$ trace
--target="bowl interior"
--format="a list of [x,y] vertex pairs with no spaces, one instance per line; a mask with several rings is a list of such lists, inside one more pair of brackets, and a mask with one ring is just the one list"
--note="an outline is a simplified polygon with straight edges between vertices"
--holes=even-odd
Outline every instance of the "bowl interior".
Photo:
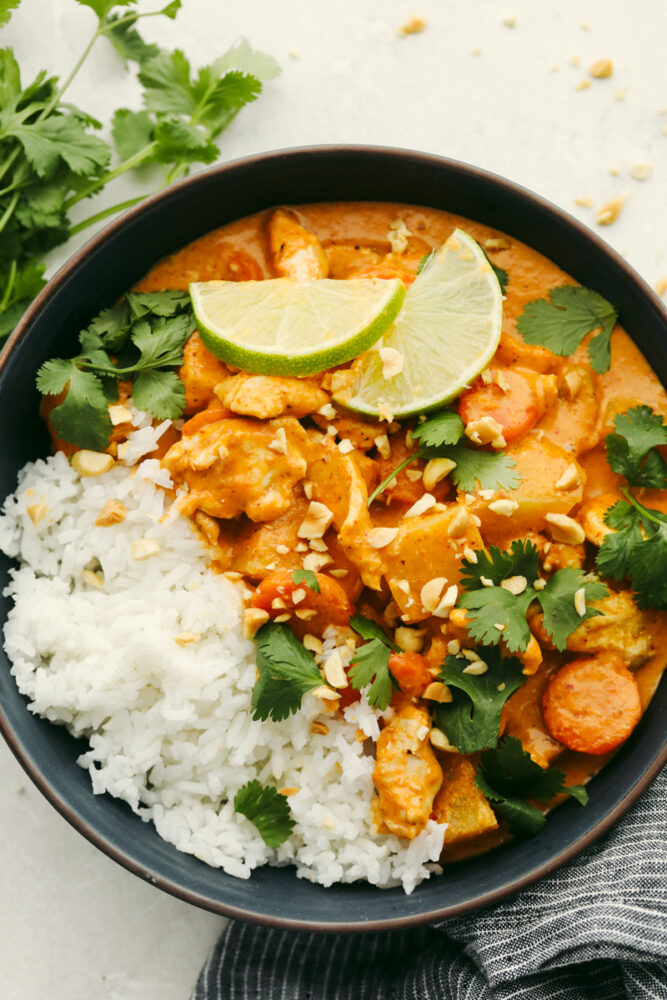
[[[48,453],[48,438],[38,414],[39,397],[33,383],[36,370],[45,359],[75,349],[77,332],[102,308],[110,305],[160,258],[215,227],[275,204],[346,200],[401,201],[449,210],[492,225],[538,249],[580,281],[620,306],[622,322],[663,382],[667,383],[666,316],[660,301],[627,265],[586,228],[542,200],[500,178],[454,162],[400,150],[330,147],[269,154],[210,170],[150,199],[108,227],[66,265],[32,306],[0,359],[0,496],[13,491],[18,470],[27,461]],[[181,898],[220,913],[282,926],[329,930],[369,930],[437,919],[490,903],[563,863],[602,833],[630,805],[667,759],[662,713],[667,706],[667,691],[662,684],[634,735],[590,786],[590,803],[583,809],[570,800],[553,812],[544,830],[534,838],[511,843],[491,853],[448,866],[445,875],[423,883],[408,897],[401,889],[379,890],[364,884],[324,888],[296,878],[292,869],[260,869],[247,881],[230,877],[167,844],[122,802],[92,794],[87,773],[75,764],[83,745],[60,728],[31,715],[11,676],[6,656],[0,651],[0,729],[28,773],[59,811],[86,837],[128,869]],[[11,563],[2,557],[0,583],[4,589]],[[5,621],[10,601],[1,597],[0,618]]]

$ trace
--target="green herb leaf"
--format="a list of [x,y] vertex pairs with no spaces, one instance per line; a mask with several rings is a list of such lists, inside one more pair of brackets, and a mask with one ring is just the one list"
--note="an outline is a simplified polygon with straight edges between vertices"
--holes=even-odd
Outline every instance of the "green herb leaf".
[[287,625],[267,621],[258,631],[255,638],[257,645],[257,667],[260,675],[252,692],[251,706],[254,719],[263,720],[269,718],[279,721],[298,711],[304,695],[324,682],[313,656],[294,635]]
[[351,617],[349,626],[366,640],[376,639],[388,646],[391,650],[397,653],[400,652],[399,647],[390,639],[382,628],[372,620],[360,614],[356,614]]
[[391,700],[393,689],[399,690],[399,685],[389,669],[390,647],[379,638],[372,638],[368,642],[357,648],[351,661],[351,668],[348,675],[353,687],[360,690],[370,685],[367,695],[369,703],[374,707],[382,711],[387,708]]
[[303,583],[309,589],[316,593],[321,593],[321,589],[315,573],[309,570],[298,569],[293,571],[292,576],[293,582],[298,585]]
[[[477,562],[463,561],[462,585],[466,588],[457,605],[469,611],[468,631],[475,640],[490,645],[496,645],[502,638],[511,653],[527,649],[531,636],[526,618],[529,607],[536,601],[540,604],[544,613],[544,626],[557,648],[563,651],[568,637],[584,620],[602,613],[587,606],[585,617],[580,617],[574,605],[575,593],[584,587],[587,602],[599,600],[608,594],[607,588],[580,570],[570,569],[559,570],[550,578],[543,589],[536,591],[533,585],[538,575],[537,549],[531,541],[514,540],[509,551],[503,552],[495,546],[490,547],[488,555],[480,550],[476,552]],[[513,577],[524,577],[527,583],[524,589],[518,596],[502,586],[503,581]]]
[[521,663],[515,658],[502,659],[498,648],[480,647],[476,651],[488,669],[484,674],[465,673],[471,666],[471,661],[461,656],[448,656],[440,670],[439,678],[452,689],[453,699],[451,703],[437,704],[434,710],[435,725],[447,735],[450,743],[463,753],[469,753],[497,746],[502,708],[506,701],[525,681]]
[[[544,627],[557,649],[562,652],[566,647],[567,638],[585,621],[603,613],[597,609],[590,607],[590,602],[600,600],[609,594],[608,589],[598,581],[592,580],[581,569],[565,568],[558,571],[549,579],[545,588],[536,594],[544,613]],[[575,607],[574,596],[582,587],[585,591],[586,601],[586,610],[584,615],[580,616]]]
[[[476,489],[501,489],[512,490],[519,487],[521,480],[513,459],[503,452],[491,452],[470,448],[461,444],[438,450],[438,457],[448,457],[457,464],[450,474],[455,485],[464,492],[470,492]],[[435,457],[429,453],[423,457]]]
[[608,369],[610,361],[609,343],[611,334],[619,313],[609,302],[596,292],[581,286],[563,285],[550,290],[548,297],[527,303],[522,314],[518,317],[517,327],[520,334],[527,343],[541,345],[562,356],[570,355],[574,353],[586,335],[596,330],[602,330],[590,342],[588,351],[592,366],[600,374]]
[[[76,443],[79,447],[99,451],[105,451],[113,428],[109,417],[107,401],[101,381],[97,376],[89,372],[83,372],[72,366],[69,373],[67,394],[63,402],[52,410],[49,418],[51,426],[58,437],[64,441]],[[48,362],[39,371],[38,378],[42,384],[55,385],[56,373],[54,365],[58,363]],[[60,368],[60,376],[64,375],[64,368]]]
[[135,156],[153,141],[155,129],[155,123],[147,111],[136,112],[123,108],[117,110],[114,114],[112,124],[112,136],[116,150],[122,160],[129,159]]
[[22,0],[0,0],[0,27],[8,23],[10,19],[12,11],[16,9]]
[[464,434],[464,424],[460,417],[451,410],[442,410],[431,415],[412,431],[412,438],[419,441],[424,447],[439,447],[445,445],[456,445]]
[[667,464],[657,448],[667,445],[667,428],[662,417],[655,413],[647,406],[637,406],[622,414],[617,414],[614,419],[616,433],[607,435],[605,442],[607,460],[612,470],[625,477],[631,487],[640,487],[664,489],[667,485]]
[[295,824],[286,798],[274,786],[268,785],[263,787],[257,779],[253,779],[238,790],[234,798],[234,809],[243,815],[255,826],[265,843],[270,847],[275,848],[281,845],[291,834]]
[[142,64],[159,53],[159,47],[154,44],[146,43],[135,27],[139,14],[128,18],[127,14],[121,15],[112,15],[105,18],[104,23],[104,33],[124,60]]
[[246,38],[239,38],[214,64],[216,73],[221,74],[228,70],[236,70],[255,77],[263,81],[268,81],[280,75],[280,66],[273,57],[257,50],[253,50]]
[[541,769],[523,749],[520,739],[507,735],[495,749],[487,750],[481,755],[481,769],[477,772],[475,783],[492,804],[495,812],[507,821],[513,833],[520,835],[528,835],[539,831],[546,822],[542,812],[523,800],[528,799],[546,802],[563,793],[572,795],[583,806],[589,797],[582,786],[565,786],[565,773],[556,768]]

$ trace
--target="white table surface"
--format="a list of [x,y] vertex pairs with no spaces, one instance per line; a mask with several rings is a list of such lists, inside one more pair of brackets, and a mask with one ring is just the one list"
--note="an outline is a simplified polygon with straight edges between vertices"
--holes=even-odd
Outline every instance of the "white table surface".
[[[274,148],[324,143],[358,142],[407,147],[449,156],[495,171],[537,191],[595,228],[596,210],[616,195],[629,195],[617,222],[598,231],[654,286],[667,275],[667,62],[667,6],[663,0],[560,0],[466,0],[457,4],[434,0],[315,0],[307,5],[299,0],[185,0],[177,20],[147,19],[144,35],[167,48],[181,47],[196,67],[215,58],[241,35],[278,59],[284,71],[221,137],[223,161]],[[118,867],[71,829],[29,782],[3,743],[0,747],[0,997],[9,1000],[187,1000],[205,956],[225,921],[167,896]],[[40,67],[63,74],[73,65],[93,29],[93,12],[68,0],[26,0],[1,34],[0,44],[14,46],[26,83]],[[139,107],[139,87],[103,39],[68,96],[105,122],[117,106]],[[94,205],[98,210],[146,188],[124,178]],[[609,57],[614,63],[611,79],[591,79],[586,72],[593,61]],[[399,38],[397,30],[412,14],[424,17],[428,26],[419,34]],[[632,178],[631,167],[650,162],[652,175],[642,182]],[[52,255],[52,271],[87,236]],[[574,205],[582,197],[592,198],[594,209]],[[140,10],[164,5],[140,0]]]

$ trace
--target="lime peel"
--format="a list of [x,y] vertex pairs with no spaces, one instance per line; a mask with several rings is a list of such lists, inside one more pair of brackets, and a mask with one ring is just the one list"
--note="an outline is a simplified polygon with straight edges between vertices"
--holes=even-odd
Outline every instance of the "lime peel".
[[[334,395],[334,402],[370,416],[406,417],[438,408],[458,396],[485,367],[495,352],[500,338],[502,322],[502,293],[498,280],[481,248],[467,233],[458,228],[441,248],[428,260],[408,291],[401,311],[393,325],[355,367],[353,382]],[[402,370],[388,379],[383,373],[382,351],[389,348],[398,351],[403,357]]]
[[240,282],[214,281],[190,284],[190,294],[200,336],[207,349],[218,358],[246,372],[269,375],[301,376],[316,373],[349,361],[370,348],[388,330],[400,311],[406,292],[400,279],[363,278],[346,280],[321,279],[299,283],[286,277],[261,281]]

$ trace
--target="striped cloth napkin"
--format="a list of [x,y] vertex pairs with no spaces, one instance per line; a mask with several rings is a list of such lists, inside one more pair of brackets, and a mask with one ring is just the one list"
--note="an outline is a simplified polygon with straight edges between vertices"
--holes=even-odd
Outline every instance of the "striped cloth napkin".
[[191,1000],[522,1000],[667,1000],[667,771],[663,771],[625,818],[604,837],[570,864],[495,906],[476,913],[418,929],[369,935],[330,935],[278,931],[237,922],[229,923],[201,972]]

